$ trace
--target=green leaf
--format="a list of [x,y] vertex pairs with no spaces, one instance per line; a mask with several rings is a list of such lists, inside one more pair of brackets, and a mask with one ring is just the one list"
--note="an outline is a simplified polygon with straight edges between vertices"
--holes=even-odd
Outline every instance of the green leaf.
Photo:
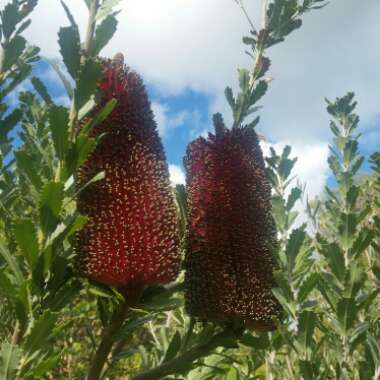
[[0,128],[0,143],[2,140],[5,141],[8,134],[16,125],[17,123],[21,121],[23,115],[21,110],[17,108],[16,108],[6,117],[1,122],[2,124]]
[[52,103],[52,100],[49,94],[45,85],[40,79],[36,77],[32,77],[31,80],[31,82],[34,88],[44,101],[48,104]]
[[315,288],[318,283],[319,278],[319,274],[317,273],[313,273],[305,280],[304,280],[300,286],[298,294],[298,302],[301,303],[306,300],[311,291]]
[[268,87],[268,82],[264,80],[261,80],[256,86],[251,95],[250,100],[250,105],[254,105],[255,104],[264,96],[267,91]]
[[355,300],[351,298],[343,298],[338,301],[337,308],[337,314],[342,330],[344,334],[347,334],[348,330],[352,327],[356,318],[356,314],[358,309],[355,303]]
[[20,267],[16,257],[10,253],[4,242],[0,241],[0,254],[9,267],[12,272],[17,280],[18,284],[20,284],[23,282],[24,278],[23,274]]
[[342,212],[340,215],[340,221],[338,230],[339,232],[340,241],[343,249],[347,250],[347,249],[351,248],[355,238],[355,233],[357,225],[357,219],[355,214]]
[[108,43],[111,39],[116,31],[118,22],[114,15],[108,15],[96,29],[95,36],[92,42],[91,47],[91,54],[94,56],[98,55],[101,51]]
[[48,234],[52,233],[57,226],[59,220],[59,216],[62,206],[64,194],[64,185],[59,182],[50,182],[43,186],[40,196],[40,213],[41,225],[44,233]]
[[313,341],[313,335],[316,322],[316,316],[313,312],[309,311],[305,311],[301,313],[299,318],[298,333],[298,339],[303,348],[304,352],[311,349]]
[[111,113],[115,107],[117,103],[117,99],[110,99],[102,109],[93,116],[90,119],[83,127],[81,130],[81,134],[90,132],[93,127],[103,122]]
[[372,268],[372,271],[375,276],[378,280],[379,282],[380,280],[380,267],[378,266],[376,266]]
[[16,160],[17,166],[21,173],[23,173],[35,188],[37,190],[39,190],[42,186],[42,181],[39,175],[34,167],[34,162],[29,155],[26,150],[21,150],[14,152],[14,153]]
[[34,225],[30,219],[18,219],[14,224],[14,233],[16,241],[23,255],[32,269],[34,268],[37,261],[39,249],[38,245],[38,241],[36,231]]
[[48,346],[46,345],[47,341],[51,338],[51,333],[55,326],[58,317],[58,313],[53,313],[47,310],[36,320],[35,320],[28,333],[25,338],[24,345],[25,350],[29,355],[41,349],[45,350]]
[[328,243],[324,242],[320,251],[326,258],[330,266],[332,272],[338,280],[342,282],[344,279],[346,271],[344,256],[343,252],[339,245],[335,243]]
[[77,83],[77,87],[74,93],[74,98],[76,109],[80,109],[89,99],[91,95],[93,95],[97,87],[97,84],[101,74],[102,68],[101,64],[90,58],[88,58],[80,67]]
[[15,36],[9,43],[5,50],[5,54],[3,62],[3,70],[4,72],[10,69],[17,61],[20,57],[26,46],[26,41],[23,37],[19,36]]
[[4,268],[0,268],[0,294],[6,297],[11,301],[14,297],[14,286],[11,282],[7,276],[5,271]]
[[58,42],[60,47],[60,51],[67,70],[72,77],[72,78],[76,79],[80,68],[80,38],[78,28],[72,26],[60,28],[58,35],[59,37]]
[[247,346],[254,348],[254,349],[265,350],[270,347],[270,343],[269,339],[268,334],[262,334],[258,337],[254,337],[251,333],[247,333],[243,335],[244,336],[240,339],[240,343]]
[[16,379],[16,375],[19,364],[22,356],[22,352],[20,348],[12,345],[6,342],[4,342],[1,347],[0,354],[0,380],[12,380]]
[[65,158],[69,141],[68,142],[69,128],[69,118],[68,111],[65,107],[52,105],[49,109],[49,124],[55,149],[59,160],[63,160]]
[[225,380],[240,380],[240,374],[238,370],[236,368],[232,367],[228,372],[226,376]]
[[25,378],[28,379],[41,379],[50,371],[57,367],[63,353],[59,352],[58,353],[54,355],[50,354],[43,360],[37,363],[33,364],[33,365],[30,370],[26,373]]
[[95,20],[98,21],[107,16],[111,13],[114,7],[122,1],[120,0],[104,0],[98,11],[96,15]]
[[230,87],[226,87],[225,92],[225,96],[233,112],[234,110],[235,112],[236,104],[235,100],[234,98],[232,89]]
[[1,13],[1,21],[2,31],[5,39],[9,39],[12,34],[15,30],[15,28],[20,18],[18,11],[18,6],[17,4],[13,2],[14,3],[9,3],[6,5]]
[[[363,321],[365,322],[361,322],[351,333],[349,339],[350,346],[353,345],[355,345],[355,342],[362,337],[366,335],[365,334],[369,329],[371,326],[371,324],[367,321]],[[351,353],[352,351],[352,347],[350,347]]]
[[302,189],[298,188],[300,187],[294,187],[296,188],[292,188],[287,200],[286,209],[289,211],[291,211],[295,204],[301,197],[302,193]]
[[73,16],[70,11],[70,10],[67,6],[63,0],[60,0],[62,7],[63,7],[67,17],[72,27],[78,29],[78,27],[75,21]]
[[288,260],[289,266],[291,268],[293,267],[297,257],[301,250],[301,248],[305,240],[306,236],[306,234],[303,227],[301,227],[293,230],[289,238],[286,248],[286,256]]
[[168,347],[164,357],[163,362],[165,362],[170,360],[174,358],[178,352],[180,347],[181,347],[181,336],[179,332],[177,331],[176,331]]

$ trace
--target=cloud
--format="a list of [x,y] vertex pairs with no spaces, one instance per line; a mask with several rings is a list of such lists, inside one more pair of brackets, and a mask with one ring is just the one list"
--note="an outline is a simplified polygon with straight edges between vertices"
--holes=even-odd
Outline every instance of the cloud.
[[185,121],[188,116],[188,111],[181,111],[173,115],[170,115],[170,107],[165,104],[162,104],[158,102],[153,102],[151,106],[154,114],[157,125],[158,130],[161,137],[165,138],[170,130],[178,127],[182,125]]
[[177,166],[179,165],[170,164],[169,166],[169,170],[170,180],[173,185],[181,184],[185,184],[186,182],[185,176],[184,172],[181,167]]
[[[380,50],[376,48],[380,39],[380,24],[378,20],[380,5],[379,0],[362,0],[359,6],[357,0],[334,0],[324,9],[312,12],[304,17],[304,26],[293,34],[284,42],[268,52],[273,62],[270,73],[275,79],[262,103],[265,107],[261,113],[260,132],[273,141],[289,140],[292,144],[302,141],[309,143],[329,139],[328,117],[325,110],[324,97],[334,98],[343,95],[349,90],[356,90],[360,113],[364,127],[379,116],[380,78],[378,71],[380,64]],[[181,92],[188,88],[209,94],[213,101],[213,111],[220,110],[230,121],[230,112],[222,95],[224,87],[229,84],[236,88],[237,67],[249,67],[250,63],[245,56],[241,38],[249,28],[240,10],[233,0],[123,0],[122,11],[118,16],[119,27],[115,37],[102,54],[111,56],[118,51],[123,52],[128,63],[140,72],[148,83],[152,84],[164,94],[171,94]],[[41,0],[33,16],[34,22],[26,33],[31,41],[41,46],[43,54],[59,56],[56,35],[59,26],[68,24],[58,1]],[[82,35],[86,24],[86,8],[83,1],[67,0],[67,4],[74,10],[75,16],[81,27]],[[260,15],[259,6],[261,2],[245,1],[250,7],[249,11],[257,20]]]
[[[311,199],[321,194],[329,176],[329,169],[327,159],[329,154],[328,143],[326,142],[319,142],[312,144],[292,144],[291,158],[297,158],[292,174],[296,177],[295,180],[306,185],[305,191],[308,198]],[[269,155],[270,146],[274,148],[277,154],[281,154],[282,150],[286,145],[290,145],[290,141],[283,141],[273,144],[265,142],[261,142],[261,146],[265,157]]]

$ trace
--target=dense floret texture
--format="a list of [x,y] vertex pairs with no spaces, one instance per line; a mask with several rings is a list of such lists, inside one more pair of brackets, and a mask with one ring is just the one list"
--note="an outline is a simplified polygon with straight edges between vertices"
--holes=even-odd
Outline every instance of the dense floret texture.
[[101,136],[100,141],[81,168],[78,174],[77,188],[81,188],[98,173],[104,170],[106,178],[87,187],[78,197],[78,207],[80,212],[88,216],[89,220],[85,227],[78,233],[76,245],[80,274],[100,283],[125,289],[142,289],[146,286],[160,285],[174,280],[179,269],[179,260],[177,224],[175,205],[170,185],[168,169],[162,144],[158,134],[150,104],[141,77],[117,60],[103,62],[103,78],[99,86],[103,93],[101,102],[92,113],[93,115],[112,98],[116,98],[118,103],[107,119],[90,132],[95,137]]
[[247,325],[270,329],[274,327],[272,319],[280,315],[280,307],[272,295],[273,275],[276,265],[272,252],[276,245],[276,231],[271,212],[271,189],[265,174],[263,157],[255,130],[248,128],[240,128],[226,129],[220,117],[214,119],[216,130],[215,135],[209,134],[208,139],[198,138],[189,145],[184,162],[187,174],[188,208],[188,237],[186,253],[186,307],[189,313],[197,317],[208,320],[227,320],[237,318],[246,321]]

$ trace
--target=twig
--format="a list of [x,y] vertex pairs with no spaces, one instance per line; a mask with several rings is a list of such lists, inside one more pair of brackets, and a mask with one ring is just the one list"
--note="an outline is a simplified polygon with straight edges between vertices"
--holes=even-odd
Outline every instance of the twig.
[[128,308],[127,304],[125,302],[119,309],[115,311],[113,318],[109,325],[104,329],[101,342],[92,361],[86,380],[99,380],[104,372],[105,372],[104,367],[106,366],[106,362],[111,350],[114,343],[114,339],[115,333],[119,331],[122,326],[125,319]]
[[21,341],[23,334],[22,327],[19,321],[17,320],[15,325],[13,334],[11,340],[11,344],[14,345],[18,345]]
[[90,6],[89,12],[89,16],[86,34],[86,38],[84,48],[85,52],[89,54],[90,53],[91,45],[95,29],[95,23],[96,25],[95,19],[99,5],[99,0],[93,0]]
[[235,1],[239,6],[242,10],[247,20],[250,25],[252,32],[256,33],[257,35],[257,30],[254,25],[244,5],[243,0],[235,0]]

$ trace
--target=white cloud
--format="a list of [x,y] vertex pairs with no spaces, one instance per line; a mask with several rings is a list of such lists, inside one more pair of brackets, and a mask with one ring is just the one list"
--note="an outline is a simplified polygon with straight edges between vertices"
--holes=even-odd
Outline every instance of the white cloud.
[[[308,142],[329,139],[328,118],[325,110],[324,97],[334,98],[352,90],[356,91],[359,102],[359,112],[365,126],[380,115],[378,100],[380,96],[380,77],[377,70],[380,65],[380,50],[376,48],[380,39],[380,24],[378,20],[380,5],[378,0],[347,0],[334,0],[324,9],[312,12],[304,17],[304,26],[293,34],[283,43],[268,52],[273,62],[270,74],[275,76],[267,95],[262,102],[264,106],[260,128],[263,134],[273,141]],[[223,88],[229,84],[236,85],[236,69],[241,66],[248,67],[249,62],[244,54],[244,47],[241,43],[241,37],[249,28],[240,10],[233,0],[123,0],[122,11],[118,16],[120,22],[117,34],[102,54],[111,56],[118,51],[123,52],[128,63],[142,74],[146,81],[154,84],[164,93],[180,92],[188,87],[210,94],[214,99],[212,111],[220,110],[230,120],[230,112],[222,96]],[[31,41],[42,47],[43,54],[58,56],[57,37],[58,26],[68,24],[59,1],[41,0],[34,14],[34,22],[27,33]],[[66,0],[83,30],[86,24],[86,8],[83,1]],[[245,1],[250,7],[250,13],[259,18],[259,1]],[[0,6],[6,1],[0,0]]]
[[173,185],[181,184],[185,184],[186,181],[184,172],[181,167],[177,166],[179,165],[170,164],[169,166],[169,170],[170,180]]
[[181,111],[173,115],[169,115],[170,109],[166,104],[162,104],[158,102],[153,102],[151,106],[154,114],[157,125],[158,130],[161,137],[165,138],[170,130],[174,129],[182,125],[185,121],[188,116],[188,111]]
[[[268,140],[278,142],[276,148],[284,146],[285,142],[292,146],[294,155],[299,157],[295,170],[301,182],[308,184],[306,190],[310,198],[321,193],[328,177],[327,156],[327,143],[331,138],[323,97],[333,99],[353,89],[356,93],[359,104],[358,110],[364,127],[375,125],[374,120],[380,116],[379,100],[380,96],[380,51],[377,47],[380,39],[379,0],[334,0],[324,9],[310,13],[304,17],[304,26],[289,37],[285,42],[270,50],[269,55],[272,60],[271,75],[275,78],[262,102],[260,131]],[[119,51],[125,55],[126,62],[142,74],[146,82],[153,84],[163,94],[177,93],[189,88],[209,94],[211,98],[210,113],[221,111],[227,123],[231,123],[231,113],[223,95],[225,85],[237,86],[237,67],[249,67],[250,62],[245,55],[241,39],[249,28],[243,15],[233,0],[123,0],[122,11],[118,16],[119,24],[117,33],[102,55],[112,56]],[[42,53],[51,57],[59,57],[57,33],[60,26],[69,24],[58,0],[41,0],[33,14],[33,23],[25,34],[29,40],[42,48]],[[166,136],[170,127],[175,128],[187,121],[190,126],[189,137],[193,138],[212,129],[211,118],[206,123],[201,114],[190,105],[187,109],[173,115],[168,104],[156,102],[152,105],[161,136]],[[86,24],[86,8],[82,0],[66,0],[81,28],[82,37]],[[260,17],[259,7],[260,1],[245,0],[249,10],[256,20]],[[380,136],[373,128],[362,140],[378,147]],[[184,174],[180,168],[170,164],[172,177],[184,182]],[[9,0],[0,0],[0,9]]]
[[[306,185],[305,193],[310,200],[321,194],[323,190],[329,175],[329,169],[327,159],[329,154],[328,143],[326,142],[317,142],[312,144],[292,144],[291,158],[297,157],[297,162],[296,162],[292,173],[300,183]],[[287,145],[291,145],[289,141],[284,141],[273,144],[262,142],[260,144],[263,150],[264,156],[269,156],[269,148],[272,147],[276,150],[277,154],[281,154],[283,148]]]
[[[286,42],[270,50],[270,55],[273,60],[271,72],[275,78],[263,102],[265,106],[262,116],[261,130],[272,140],[277,141],[284,139],[310,141],[330,138],[327,118],[323,96],[334,98],[350,90],[356,91],[360,105],[359,109],[364,125],[380,115],[378,100],[380,96],[380,77],[377,70],[380,65],[380,50],[376,49],[380,36],[380,26],[377,15],[380,11],[380,2],[376,0],[362,0],[359,6],[357,0],[334,0],[325,8],[305,16],[303,29],[293,33]],[[123,52],[128,63],[139,71],[147,81],[156,84],[164,94],[182,91],[187,87],[207,93],[215,97],[215,103],[221,111],[228,110],[221,94],[227,84],[236,84],[236,67],[249,65],[240,38],[249,28],[240,10],[233,0],[123,0],[122,11],[118,16],[120,22],[117,34],[103,53],[111,55],[118,51]],[[35,21],[28,32],[30,40],[43,48],[43,54],[58,55],[56,32],[60,25],[68,25],[58,1],[40,0],[34,16]],[[83,1],[66,0],[82,28],[86,25],[86,8]],[[252,15],[258,19],[260,2],[246,1]]]

